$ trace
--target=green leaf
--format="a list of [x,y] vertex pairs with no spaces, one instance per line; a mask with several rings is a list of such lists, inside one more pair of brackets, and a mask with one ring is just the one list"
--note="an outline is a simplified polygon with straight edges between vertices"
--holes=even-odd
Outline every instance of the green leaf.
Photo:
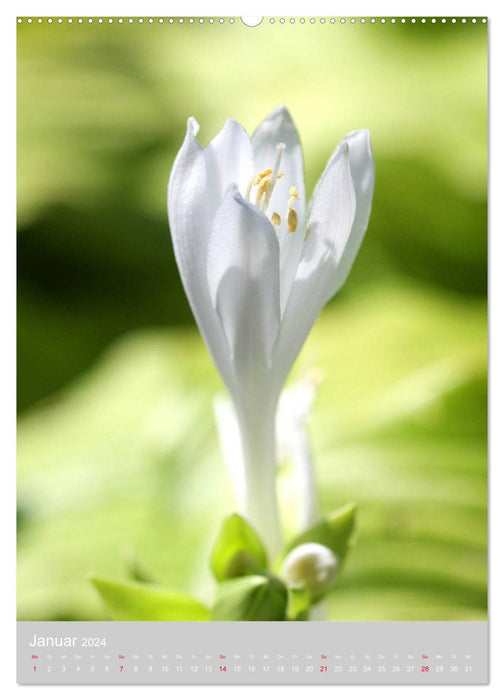
[[183,592],[169,590],[155,585],[136,583],[116,578],[105,578],[93,576],[90,580],[98,590],[110,613],[115,620],[154,621],[204,621],[209,620],[209,611],[205,606]]
[[244,576],[231,580],[223,582],[219,587],[212,613],[212,620],[229,621],[281,621],[285,619],[287,603],[287,590],[284,584],[276,577],[270,576],[252,575],[254,576]]
[[263,571],[267,568],[267,555],[261,540],[253,528],[244,518],[237,514],[233,514],[224,521],[213,548],[211,555],[211,568],[217,580],[222,581],[249,574],[257,573]]
[[338,557],[340,563],[342,563],[351,544],[351,538],[355,528],[356,505],[351,503],[339,509],[332,512],[317,522],[310,528],[290,542],[286,551],[287,553],[300,544],[312,542],[316,542],[326,546],[334,552]]
[[288,587],[288,594],[287,617],[290,621],[307,620],[307,613],[311,604],[311,598],[310,594],[306,588],[302,586],[297,587]]

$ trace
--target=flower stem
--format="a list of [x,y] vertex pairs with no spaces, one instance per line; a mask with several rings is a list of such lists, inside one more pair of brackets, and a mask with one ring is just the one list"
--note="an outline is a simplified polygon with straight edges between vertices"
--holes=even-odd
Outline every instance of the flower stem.
[[268,548],[270,555],[274,557],[279,553],[281,545],[281,539],[277,497],[276,478],[277,473],[275,425],[276,403],[271,407],[265,410],[257,410],[238,413],[245,469],[246,492],[245,501],[246,516],[257,530]]

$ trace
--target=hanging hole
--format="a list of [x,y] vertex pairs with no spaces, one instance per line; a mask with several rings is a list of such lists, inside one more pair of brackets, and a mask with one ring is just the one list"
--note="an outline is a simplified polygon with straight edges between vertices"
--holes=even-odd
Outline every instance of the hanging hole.
[[241,17],[242,22],[247,26],[249,27],[253,27],[257,26],[262,22],[263,18],[264,17],[249,16],[245,16],[247,17]]

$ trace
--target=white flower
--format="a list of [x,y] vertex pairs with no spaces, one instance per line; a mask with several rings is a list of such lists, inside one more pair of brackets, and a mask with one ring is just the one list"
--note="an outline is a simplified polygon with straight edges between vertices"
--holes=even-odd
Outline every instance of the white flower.
[[275,413],[282,386],[322,306],[336,293],[346,279],[363,238],[369,218],[374,182],[374,166],[368,131],[362,130],[349,133],[334,152],[315,190],[310,210],[306,211],[302,152],[296,128],[285,106],[278,107],[260,124],[251,139],[239,124],[231,119],[203,150],[195,137],[199,126],[193,118],[189,119],[186,137],[173,166],[168,189],[168,213],[175,254],[185,290],[202,335],[233,400],[239,423],[246,473],[246,514],[274,550],[279,546],[279,530],[276,497]]

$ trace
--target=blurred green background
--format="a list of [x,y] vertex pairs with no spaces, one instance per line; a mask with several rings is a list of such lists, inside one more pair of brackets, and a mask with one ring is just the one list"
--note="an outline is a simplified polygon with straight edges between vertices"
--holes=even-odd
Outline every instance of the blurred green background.
[[155,580],[210,600],[212,589],[207,559],[213,538],[233,498],[217,441],[211,402],[222,385],[196,329],[175,268],[166,215],[166,183],[190,114],[199,119],[202,144],[210,139],[230,116],[250,130],[279,102],[288,105],[302,137],[309,193],[338,141],[352,128],[370,128],[378,173],[369,232],[346,286],[322,313],[293,372],[316,367],[325,374],[310,425],[322,513],[354,500],[359,504],[359,538],[328,608],[331,620],[486,620],[486,24],[467,24],[269,24],[247,29],[238,18],[233,24],[143,23],[18,25],[18,487],[18,619],[103,619],[108,615],[86,576],[90,573],[125,575],[132,549]]

